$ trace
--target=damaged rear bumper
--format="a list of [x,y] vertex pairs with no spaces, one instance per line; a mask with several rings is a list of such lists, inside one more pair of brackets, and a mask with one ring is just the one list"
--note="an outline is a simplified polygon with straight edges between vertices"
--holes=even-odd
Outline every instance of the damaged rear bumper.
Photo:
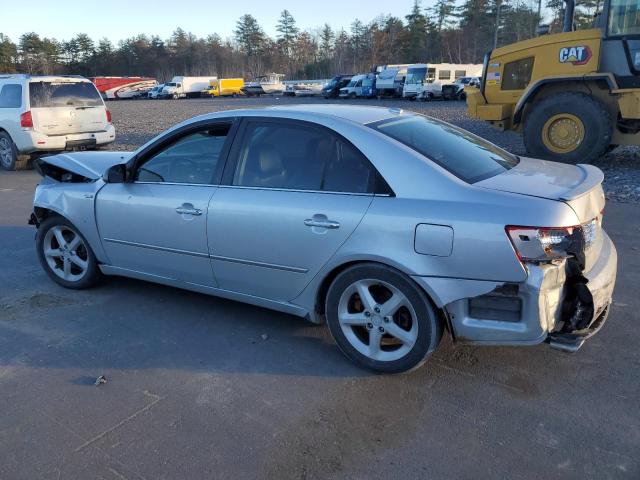
[[488,293],[451,302],[444,306],[455,341],[467,343],[490,345],[533,345],[545,342],[556,348],[570,352],[577,351],[585,341],[600,330],[608,317],[617,271],[617,251],[610,239],[603,230],[602,246],[598,259],[588,272],[572,276],[565,260],[559,264],[527,265],[528,274],[525,282],[501,284],[496,289],[487,281]]

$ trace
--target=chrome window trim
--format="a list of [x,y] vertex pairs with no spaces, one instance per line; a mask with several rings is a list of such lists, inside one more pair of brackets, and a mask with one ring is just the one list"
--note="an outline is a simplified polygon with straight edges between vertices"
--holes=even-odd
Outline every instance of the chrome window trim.
[[170,182],[160,182],[138,181],[133,181],[132,184],[137,184],[160,185],[173,185],[186,186],[209,187],[218,187],[221,185],[215,184],[192,183]]
[[370,192],[366,193],[346,192],[335,191],[317,190],[293,189],[278,187],[243,186],[231,185],[219,185],[220,188],[227,188],[247,190],[262,190],[277,191],[301,193],[331,194],[355,196],[365,196],[369,197],[376,196],[392,196],[388,194],[377,194]]

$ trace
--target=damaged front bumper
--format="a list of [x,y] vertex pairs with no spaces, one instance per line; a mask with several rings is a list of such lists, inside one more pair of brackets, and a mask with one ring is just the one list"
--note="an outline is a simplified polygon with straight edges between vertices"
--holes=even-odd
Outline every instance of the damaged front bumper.
[[614,244],[603,230],[601,251],[597,260],[588,272],[576,272],[569,264],[570,259],[557,264],[527,265],[528,274],[525,282],[503,284],[485,294],[453,301],[444,306],[454,338],[458,342],[489,345],[531,345],[547,342],[553,347],[570,352],[576,352],[585,341],[600,330],[608,317],[617,271],[617,254]]

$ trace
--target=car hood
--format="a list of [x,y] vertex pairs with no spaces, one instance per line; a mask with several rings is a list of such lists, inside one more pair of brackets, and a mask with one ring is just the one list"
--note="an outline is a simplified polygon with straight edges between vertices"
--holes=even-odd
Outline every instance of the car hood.
[[48,175],[48,167],[53,167],[85,178],[89,180],[96,180],[101,177],[104,172],[113,165],[125,163],[132,157],[133,152],[113,152],[84,152],[64,153],[43,157],[36,161],[36,165],[38,170],[43,176]]
[[576,199],[590,192],[601,185],[604,178],[603,172],[596,167],[589,165],[569,165],[548,161],[521,157],[519,163],[513,168],[503,173],[476,183],[474,186],[507,192],[556,200],[568,201]]

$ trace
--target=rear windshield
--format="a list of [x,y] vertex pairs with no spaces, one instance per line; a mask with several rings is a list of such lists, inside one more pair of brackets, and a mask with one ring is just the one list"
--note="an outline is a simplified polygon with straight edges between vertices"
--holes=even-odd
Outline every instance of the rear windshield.
[[474,183],[499,174],[514,167],[519,162],[517,157],[478,137],[464,130],[434,119],[420,115],[413,115],[389,119],[373,123],[368,126],[395,139],[413,149],[436,163],[464,181],[470,183]]
[[88,82],[30,82],[29,87],[30,104],[32,108],[45,107],[60,107],[65,106],[86,107],[101,106],[103,105],[101,97],[94,85]]

